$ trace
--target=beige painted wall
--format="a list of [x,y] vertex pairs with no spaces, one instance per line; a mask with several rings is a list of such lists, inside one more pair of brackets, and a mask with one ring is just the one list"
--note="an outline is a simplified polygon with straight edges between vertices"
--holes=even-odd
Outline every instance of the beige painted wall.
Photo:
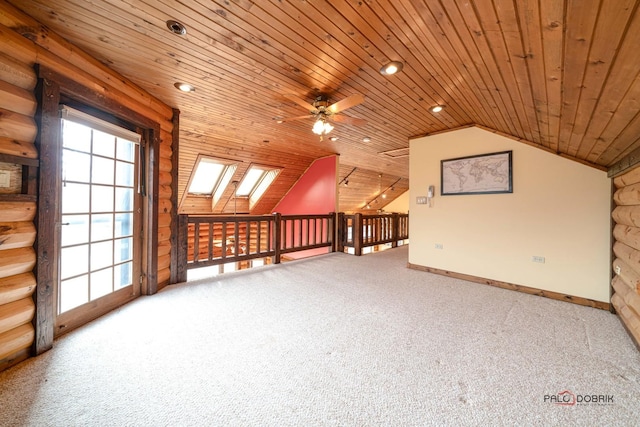
[[399,196],[383,208],[385,212],[394,213],[409,213],[409,191],[405,191],[404,193]]
[[[605,172],[563,158],[475,127],[410,140],[410,234],[409,263],[602,301],[609,302],[610,262],[610,216],[611,184]],[[513,194],[440,196],[440,160],[507,150],[513,150]],[[425,196],[429,185],[436,186],[436,194],[431,207],[416,204],[416,197]],[[532,256],[545,257],[545,263],[532,263]],[[442,249],[436,249],[436,244],[442,245]]]

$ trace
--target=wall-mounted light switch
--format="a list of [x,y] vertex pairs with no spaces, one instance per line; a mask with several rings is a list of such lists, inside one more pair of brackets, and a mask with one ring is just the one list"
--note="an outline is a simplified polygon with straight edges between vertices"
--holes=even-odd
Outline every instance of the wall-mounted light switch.
[[427,204],[428,202],[428,197],[420,196],[418,197],[416,197],[416,203],[419,204]]

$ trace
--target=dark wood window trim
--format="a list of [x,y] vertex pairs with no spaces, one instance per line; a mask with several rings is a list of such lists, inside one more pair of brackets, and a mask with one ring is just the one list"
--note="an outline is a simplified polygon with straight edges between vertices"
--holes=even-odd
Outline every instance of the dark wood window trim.
[[48,67],[36,64],[36,71],[39,79],[36,91],[38,106],[36,117],[39,129],[36,143],[39,150],[40,162],[38,192],[38,211],[36,220],[37,234],[37,259],[36,268],[37,288],[35,294],[36,313],[34,319],[35,337],[33,349],[34,356],[52,348],[54,336],[55,310],[54,289],[57,278],[57,228],[60,224],[59,211],[60,202],[58,190],[61,168],[58,107],[62,99],[70,99],[87,106],[111,115],[135,126],[143,133],[145,144],[145,156],[146,198],[144,202],[144,220],[145,238],[143,244],[143,255],[142,266],[143,278],[142,294],[154,294],[158,288],[157,274],[158,264],[157,248],[158,244],[159,145],[160,127],[158,123],[110,99],[106,99],[103,94],[79,84],[69,77],[60,74]]

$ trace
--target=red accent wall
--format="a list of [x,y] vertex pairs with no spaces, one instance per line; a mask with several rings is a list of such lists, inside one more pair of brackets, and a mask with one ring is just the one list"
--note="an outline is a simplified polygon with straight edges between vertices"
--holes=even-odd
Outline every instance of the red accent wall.
[[[335,212],[337,208],[337,185],[336,181],[337,167],[337,156],[329,156],[315,161],[298,181],[275,207],[273,211],[285,215],[308,214],[324,214]],[[287,257],[294,258],[301,258],[319,254],[328,253],[328,248],[320,248],[311,250],[288,254]]]
[[326,214],[336,211],[336,180],[337,166],[336,155],[315,160],[307,171],[301,177],[298,181],[275,207],[273,212],[278,212],[284,215],[307,214]]

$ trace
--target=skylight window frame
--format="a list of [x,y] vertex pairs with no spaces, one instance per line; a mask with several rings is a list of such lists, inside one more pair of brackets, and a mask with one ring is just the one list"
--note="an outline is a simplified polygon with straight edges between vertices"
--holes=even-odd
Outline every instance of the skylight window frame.
[[[283,168],[279,167],[256,164],[251,164],[245,173],[236,190],[235,195],[238,198],[245,198],[249,200],[249,209],[253,208],[258,202],[277,178]],[[251,174],[251,170],[260,169],[262,172],[252,185],[250,190],[245,194],[239,195],[237,190],[241,189]],[[266,185],[262,185],[266,178],[271,181]]]
[[[230,184],[232,176],[239,163],[233,160],[217,158],[215,157],[202,154],[199,154],[197,158],[187,184],[186,190],[186,194],[191,197],[195,197],[220,198],[225,189],[220,187],[223,185],[226,187]],[[219,164],[223,166],[215,179],[215,181],[212,186],[211,192],[193,192],[189,190],[198,172],[198,169],[203,161],[209,163]],[[233,171],[229,172],[232,167]],[[214,203],[218,202],[214,199]]]

